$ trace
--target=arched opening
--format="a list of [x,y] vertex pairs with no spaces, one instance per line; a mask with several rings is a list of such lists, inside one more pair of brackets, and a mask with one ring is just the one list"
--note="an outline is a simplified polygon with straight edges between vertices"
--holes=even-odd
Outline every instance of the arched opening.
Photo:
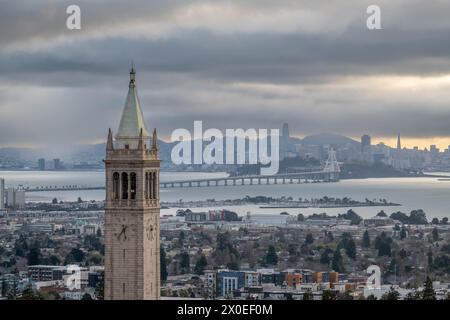
[[128,174],[125,172],[123,172],[122,175],[122,199],[128,199]]
[[147,171],[145,174],[145,198],[148,199],[149,197],[149,174]]
[[149,199],[153,199],[153,173],[151,172],[149,172]]
[[156,187],[157,189],[156,182],[156,172],[153,172],[152,175],[152,199],[156,199]]
[[120,176],[121,175],[117,172],[114,172],[113,175],[113,192],[112,197],[114,200],[118,200],[119,198]]
[[136,173],[132,172],[130,175],[130,199],[135,200],[136,198]]

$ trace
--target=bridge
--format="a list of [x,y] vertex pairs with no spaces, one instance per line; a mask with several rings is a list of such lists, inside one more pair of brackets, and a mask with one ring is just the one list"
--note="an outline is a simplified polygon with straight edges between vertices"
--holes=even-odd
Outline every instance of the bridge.
[[220,186],[234,186],[272,184],[283,184],[306,183],[329,182],[334,182],[339,181],[340,168],[336,158],[336,152],[332,149],[330,149],[327,161],[326,161],[323,169],[317,171],[293,173],[283,173],[269,176],[263,175],[231,176],[219,178],[212,178],[183,180],[163,182],[159,183],[161,188],[201,187]]
[[[339,177],[340,169],[339,164],[336,159],[336,152],[330,148],[328,158],[322,170],[306,172],[282,173],[269,176],[263,175],[232,176],[217,178],[194,179],[160,182],[160,187],[163,188],[201,187],[222,186],[264,185],[275,184],[292,184],[305,183],[334,182],[339,181]],[[104,190],[106,186],[89,186],[69,185],[60,187],[56,186],[44,186],[32,188],[21,188],[27,192],[60,191],[89,190]]]

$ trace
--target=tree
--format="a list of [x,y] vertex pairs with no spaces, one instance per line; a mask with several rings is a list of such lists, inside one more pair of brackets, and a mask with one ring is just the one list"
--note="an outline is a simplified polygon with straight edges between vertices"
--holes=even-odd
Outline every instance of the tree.
[[400,235],[400,239],[402,240],[406,238],[407,236],[407,232],[405,227],[404,226],[401,228]]
[[375,248],[378,249],[378,256],[391,256],[391,248],[392,240],[391,238],[387,236],[385,232],[383,232],[378,236],[376,237],[375,242]]
[[56,256],[55,255],[51,255],[49,258],[49,260],[50,264],[55,265],[59,265],[61,264],[61,260]]
[[102,232],[100,228],[98,228],[96,232],[96,236],[100,238],[101,236],[102,238]]
[[305,240],[305,244],[308,245],[312,244],[314,242],[314,238],[313,238],[312,234],[308,233],[306,236]]
[[66,264],[69,263],[78,262],[82,262],[85,256],[85,253],[81,250],[77,248],[73,248],[70,252],[66,258]]
[[331,257],[330,256],[333,252],[333,250],[329,248],[325,248],[325,249],[322,253],[319,260],[321,264],[329,265],[330,261],[331,261]]
[[421,300],[422,298],[422,296],[420,292],[416,291],[414,292],[410,292],[406,295],[405,300]]
[[385,300],[398,300],[400,296],[399,292],[395,290],[393,286],[392,285],[388,293],[383,294],[382,298],[380,299]]
[[202,254],[200,258],[198,260],[195,266],[194,271],[196,274],[201,275],[203,274],[204,270],[208,263],[206,258],[204,254]]
[[432,281],[428,275],[427,277],[424,285],[424,289],[422,293],[422,299],[425,300],[436,300],[436,295],[433,286]]
[[57,198],[53,198],[52,200],[52,204],[58,204],[58,202]]
[[28,285],[22,292],[22,296],[21,296],[20,300],[35,300],[39,299],[39,296],[35,294],[31,286],[32,285]]
[[387,217],[387,215],[382,209],[381,211],[377,213],[377,217]]
[[97,300],[104,300],[104,275],[103,275],[97,285],[95,291],[95,293]]
[[342,257],[340,253],[340,249],[338,248],[337,248],[334,253],[332,261],[332,269],[337,272],[344,272],[344,267]]
[[351,234],[347,233],[343,233],[342,238],[338,245],[338,248],[342,248],[346,250],[345,251],[348,257],[352,258],[350,259],[355,259],[356,257],[356,246],[354,241],[352,238]]
[[181,272],[182,274],[189,273],[190,271],[190,258],[188,253],[186,252],[184,252],[180,254],[180,266]]
[[377,300],[377,297],[373,294],[369,295],[366,299],[367,300]]
[[40,264],[41,258],[41,253],[39,247],[35,246],[31,248],[27,255],[28,266],[29,265],[36,265]]
[[439,219],[435,217],[435,218],[432,219],[431,223],[435,225],[438,225],[439,223]]
[[351,225],[359,225],[362,220],[363,220],[361,216],[359,216],[356,212],[351,209],[350,209],[344,214],[338,214],[338,218],[342,218],[347,220],[351,220]]
[[83,201],[81,197],[78,197],[77,201],[78,203],[82,203]]
[[425,212],[421,209],[417,210],[414,210],[410,212],[409,223],[411,224],[415,224],[419,225],[428,224],[428,223]]
[[1,295],[2,297],[6,297],[8,292],[8,284],[5,279],[3,279],[1,285]]
[[278,261],[278,257],[274,246],[272,245],[271,244],[268,248],[268,251],[266,255],[266,263],[269,265],[277,265]]
[[86,293],[82,296],[81,300],[93,300],[90,294]]
[[304,215],[300,213],[300,214],[297,215],[297,221],[302,222],[305,220]]
[[435,242],[439,241],[439,233],[437,228],[435,227],[432,232],[432,236],[433,242]]
[[165,249],[161,246],[160,247],[160,276],[161,282],[163,282],[167,280],[168,273],[167,268],[167,262]]
[[313,300],[313,296],[312,292],[308,290],[309,291],[304,292],[303,295],[303,300]]
[[322,296],[322,300],[337,300],[337,296],[336,292],[335,292],[331,290],[324,290]]
[[365,230],[364,234],[363,235],[362,243],[362,247],[366,248],[370,248],[370,236],[368,230]]

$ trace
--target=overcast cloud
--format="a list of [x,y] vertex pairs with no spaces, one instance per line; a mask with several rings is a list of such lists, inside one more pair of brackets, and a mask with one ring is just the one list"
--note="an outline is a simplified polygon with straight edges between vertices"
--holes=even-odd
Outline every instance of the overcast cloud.
[[[137,67],[138,90],[149,128],[156,127],[163,137],[168,137],[174,128],[192,128],[193,120],[203,120],[204,127],[231,128],[277,128],[287,121],[293,134],[300,136],[323,132],[334,132],[354,137],[367,133],[377,138],[389,138],[401,132],[404,138],[419,143],[438,140],[442,147],[450,144],[450,1],[426,1],[413,0],[381,1],[346,0],[332,1],[243,0],[237,1],[163,0],[120,1],[116,0],[76,1],[82,12],[82,30],[67,30],[65,9],[72,1],[42,0],[13,2],[0,0],[0,146],[24,146],[99,142],[105,139],[108,127],[117,128],[128,85],[128,70],[132,59]],[[382,30],[371,31],[366,28],[366,9],[369,4],[378,4],[382,11]]]

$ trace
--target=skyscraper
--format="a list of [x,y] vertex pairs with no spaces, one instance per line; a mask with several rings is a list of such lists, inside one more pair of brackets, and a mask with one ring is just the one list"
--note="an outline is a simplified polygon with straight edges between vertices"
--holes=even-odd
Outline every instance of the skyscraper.
[[401,140],[400,133],[398,133],[397,142],[397,150],[401,150]]
[[43,171],[44,169],[45,171],[45,160],[44,158],[40,158],[39,160],[38,158],[38,166],[39,170]]
[[128,94],[117,134],[114,141],[110,130],[108,136],[105,164],[106,170],[105,242],[105,299],[114,300],[128,300],[159,299],[160,293],[160,233],[159,174],[160,164],[156,128],[153,134],[150,148],[148,142],[150,138],[144,120],[136,89],[134,68],[131,69]]
[[371,137],[368,135],[366,134],[361,137],[361,152],[367,152],[371,150]]

